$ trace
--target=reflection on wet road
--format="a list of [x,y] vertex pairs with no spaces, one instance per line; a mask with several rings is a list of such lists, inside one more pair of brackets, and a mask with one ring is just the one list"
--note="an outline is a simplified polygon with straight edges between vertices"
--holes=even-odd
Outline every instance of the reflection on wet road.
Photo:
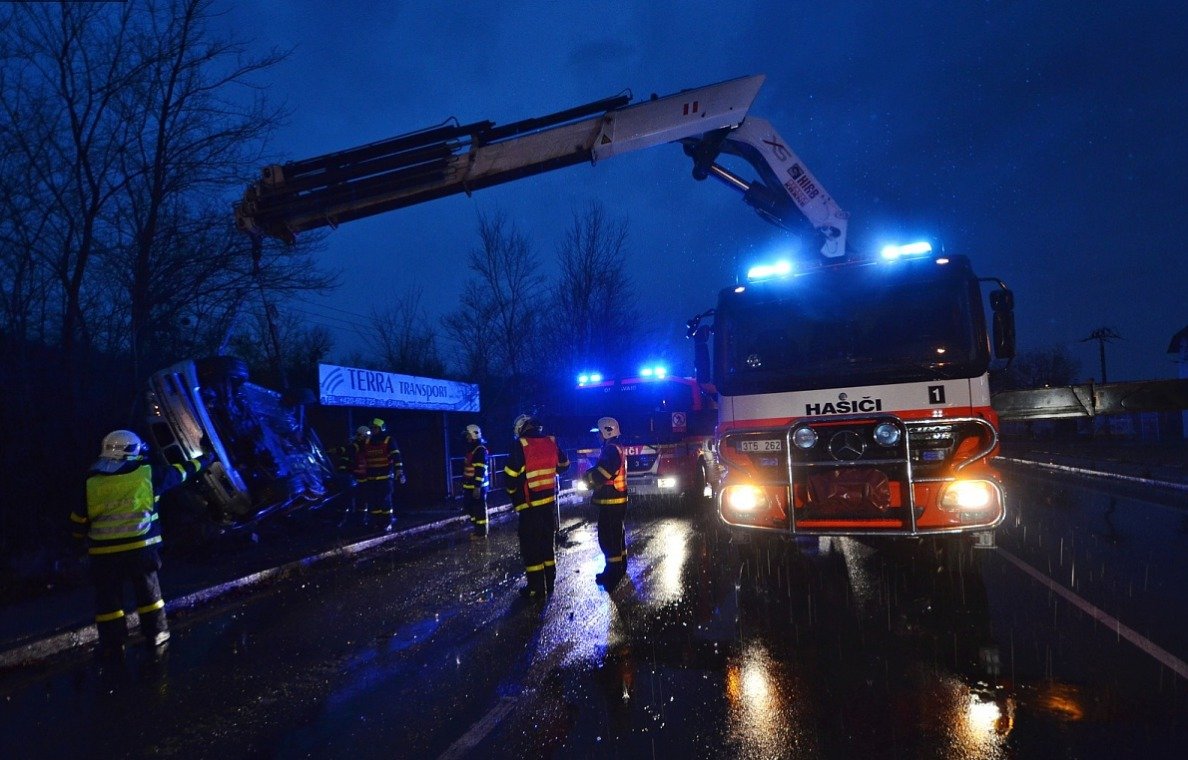
[[[404,543],[355,564],[313,571],[307,577],[178,621],[170,659],[155,664],[136,651],[118,673],[100,674],[83,658],[68,658],[41,672],[16,675],[3,684],[2,757],[43,757],[82,754],[247,757],[938,757],[1175,757],[1188,735],[1188,683],[1168,666],[1187,654],[1182,626],[1171,624],[1185,613],[1183,512],[1019,475],[1010,489],[1018,511],[999,537],[1003,551],[968,553],[940,544],[873,544],[844,539],[734,544],[713,519],[668,505],[636,505],[630,514],[628,577],[609,595],[593,583],[602,563],[589,514],[579,508],[563,522],[556,596],[543,605],[522,601],[513,522],[500,523],[485,543],[454,536]],[[1103,610],[1172,657],[1162,662],[1086,610]],[[1086,608],[1038,581],[1020,563],[1084,600]],[[141,720],[118,736],[102,728],[129,715]],[[58,730],[64,720],[81,729],[74,734]]]

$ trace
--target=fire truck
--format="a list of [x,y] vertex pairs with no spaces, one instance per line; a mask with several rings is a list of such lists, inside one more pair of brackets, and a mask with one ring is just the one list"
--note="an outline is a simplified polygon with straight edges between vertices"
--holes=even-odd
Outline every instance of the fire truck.
[[[609,416],[619,420],[627,463],[627,483],[631,496],[680,498],[693,506],[712,496],[711,473],[715,472],[712,444],[717,417],[716,391],[713,386],[693,378],[669,375],[663,364],[640,368],[634,377],[606,378],[596,371],[580,374],[576,385],[560,396],[545,417],[547,427],[564,445],[574,441],[576,476],[596,465],[601,451],[601,439],[592,426],[599,417]],[[582,480],[574,478],[575,487],[581,488]]]
[[[925,244],[892,245],[866,256],[847,247],[848,217],[769,122],[748,113],[764,77],[757,74],[632,104],[627,94],[512,124],[450,122],[395,138],[305,160],[266,167],[235,208],[238,227],[259,243],[265,236],[291,242],[299,233],[576,164],[670,143],[680,145],[691,160],[694,179],[714,178],[738,192],[763,218],[794,233],[813,254],[800,262],[775,262],[751,269],[746,282],[723,288],[714,308],[690,321],[700,383],[714,383],[718,393],[717,425],[703,462],[721,520],[741,536],[764,532],[793,536],[975,536],[988,547],[1007,509],[1000,481],[990,462],[998,447],[997,419],[991,406],[987,372],[993,354],[1006,359],[1014,353],[1013,296],[1000,281],[978,277],[967,259]],[[756,176],[749,178],[722,164],[723,159],[748,163]],[[989,294],[990,315],[983,312],[983,289]]]
[[[878,258],[850,260],[797,269],[786,263],[754,267],[745,283],[722,289],[713,310],[690,321],[689,330],[696,343],[699,372],[711,372],[719,394],[719,417],[715,441],[719,515],[733,529],[794,535],[937,536],[971,534],[979,546],[993,546],[993,530],[1005,518],[1005,501],[999,476],[989,462],[998,449],[998,419],[991,405],[988,375],[991,358],[1013,355],[1012,295],[999,281],[979,278],[965,256],[936,254],[928,244],[888,247]],[[982,294],[988,283],[991,309],[987,318]]]

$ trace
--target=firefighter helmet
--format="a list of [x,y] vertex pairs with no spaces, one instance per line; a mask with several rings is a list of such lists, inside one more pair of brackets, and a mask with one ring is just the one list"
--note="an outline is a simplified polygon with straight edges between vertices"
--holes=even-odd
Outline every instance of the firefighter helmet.
[[518,437],[522,436],[532,431],[541,431],[541,424],[533,417],[527,414],[521,414],[515,420],[513,427],[514,435]]
[[381,432],[385,432],[386,424],[383,419],[377,417],[372,420],[370,424],[371,427]]
[[369,427],[361,425],[357,428],[355,432],[357,438],[363,438],[371,436],[371,431]]
[[597,422],[597,428],[603,439],[606,440],[620,436],[620,426],[616,419],[609,417],[602,417]]
[[464,435],[468,441],[475,442],[482,440],[481,428],[477,425],[471,424],[464,427]]
[[103,438],[99,455],[100,459],[117,460],[133,460],[141,458],[147,449],[146,445],[135,432],[124,430],[117,430],[110,433]]

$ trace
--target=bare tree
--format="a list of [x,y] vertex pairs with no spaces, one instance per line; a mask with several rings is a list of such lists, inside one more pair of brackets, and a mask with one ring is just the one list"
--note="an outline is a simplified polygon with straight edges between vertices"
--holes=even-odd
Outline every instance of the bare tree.
[[237,320],[264,296],[281,301],[287,294],[328,289],[335,280],[312,264],[308,248],[265,247],[257,260],[232,225],[229,194],[244,185],[266,137],[282,115],[265,104],[250,80],[282,58],[280,53],[251,54],[246,45],[211,35],[213,0],[136,0],[126,3],[0,3],[0,180],[0,334],[27,361],[16,369],[6,360],[0,381],[20,378],[27,394],[5,398],[3,428],[51,430],[53,440],[27,440],[29,450],[56,451],[56,460],[0,467],[0,481],[13,486],[14,500],[58,486],[50,474],[85,467],[85,461],[62,461],[63,450],[83,460],[103,426],[133,424],[136,390],[153,361],[169,361],[219,346]]
[[624,219],[610,220],[602,204],[590,203],[583,213],[573,212],[571,225],[557,249],[561,272],[552,293],[552,321],[565,327],[551,334],[549,353],[558,369],[570,374],[593,366],[621,373],[623,362],[632,356],[632,348],[640,339],[639,314],[625,263],[628,258],[628,222]]
[[493,313],[493,304],[484,287],[473,279],[465,284],[460,300],[461,308],[445,316],[443,322],[446,334],[456,345],[456,354],[462,376],[479,383],[486,382],[492,375],[495,362],[489,336]]
[[93,257],[103,246],[108,204],[129,179],[119,170],[120,144],[117,94],[137,74],[125,47],[134,10],[130,4],[114,9],[103,5],[63,3],[59,5],[23,4],[11,9],[5,25],[11,41],[5,57],[4,91],[0,95],[4,141],[21,164],[27,184],[22,188],[29,208],[43,209],[43,224],[33,220],[25,228],[36,227],[36,236],[26,235],[34,261],[52,276],[59,308],[56,314],[58,341],[67,357],[71,356],[80,336],[87,334],[83,302],[88,298],[86,277]]
[[328,356],[333,346],[333,340],[328,330],[320,326],[312,326],[295,315],[282,313],[278,310],[268,311],[268,306],[256,302],[248,312],[249,319],[242,321],[229,342],[231,353],[245,360],[252,369],[252,375],[255,380],[271,387],[317,387],[317,365]]
[[[544,279],[539,272],[539,264],[528,240],[503,214],[479,217],[480,247],[470,251],[468,266],[475,276],[463,292],[463,307],[446,318],[447,333],[462,347],[463,357],[474,350],[473,341],[484,340],[490,350],[486,360],[493,372],[509,377],[514,384],[521,385],[539,360],[541,339],[538,333],[544,289]],[[481,336],[470,323],[475,320],[486,330]],[[466,363],[475,364],[473,355]]]
[[368,336],[368,341],[373,353],[371,363],[384,370],[433,377],[440,376],[446,370],[437,349],[436,332],[430,328],[427,315],[421,304],[422,294],[421,289],[413,289],[397,300],[395,306],[383,311],[374,311],[371,316],[372,331]]
[[[237,297],[225,273],[228,255],[247,260],[247,242],[196,252],[185,242],[197,231],[227,227],[226,204],[212,205],[202,200],[243,186],[244,179],[260,158],[261,145],[283,116],[282,110],[268,105],[258,93],[245,102],[235,96],[242,91],[253,92],[251,77],[276,65],[285,55],[274,50],[252,58],[245,43],[212,36],[207,29],[211,14],[211,0],[177,0],[159,8],[150,4],[151,24],[138,26],[129,43],[143,72],[121,92],[118,104],[124,131],[120,168],[128,180],[119,197],[118,222],[122,239],[113,258],[127,272],[130,348],[134,362],[152,346],[152,339],[173,313],[190,307],[198,294],[169,287],[182,273],[187,281],[215,282],[232,301]],[[325,285],[315,277],[303,284],[313,290]]]

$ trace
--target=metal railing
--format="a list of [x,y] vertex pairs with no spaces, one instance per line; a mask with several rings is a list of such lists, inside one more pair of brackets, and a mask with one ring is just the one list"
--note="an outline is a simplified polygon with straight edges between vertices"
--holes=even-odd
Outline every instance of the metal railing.
[[[506,453],[498,454],[488,453],[489,492],[504,493],[506,486],[506,475],[504,471],[508,455]],[[458,498],[462,497],[462,472],[464,465],[464,457],[452,457],[450,461],[450,498]],[[577,450],[566,449],[565,452],[571,464],[570,469],[561,475],[561,489],[568,488],[574,476],[580,473]]]

